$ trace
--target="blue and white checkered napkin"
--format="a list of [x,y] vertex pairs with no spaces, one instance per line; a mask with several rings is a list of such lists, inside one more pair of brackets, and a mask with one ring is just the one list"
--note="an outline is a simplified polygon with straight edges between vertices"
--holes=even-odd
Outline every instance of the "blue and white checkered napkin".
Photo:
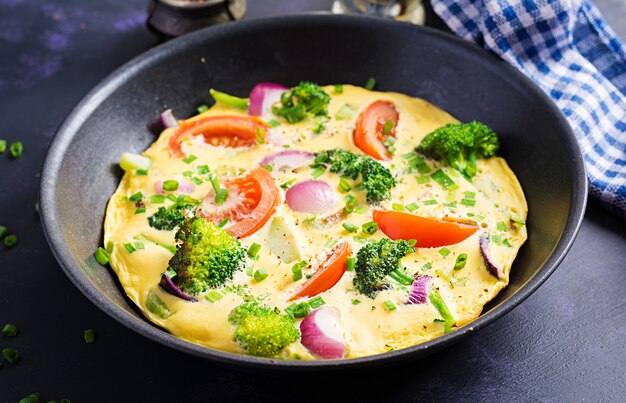
[[590,193],[623,218],[626,218],[626,51],[623,44],[603,19],[596,7],[588,0],[431,0],[432,7],[454,33],[495,53],[529,77],[550,96],[567,118],[575,133],[584,156],[590,187]]

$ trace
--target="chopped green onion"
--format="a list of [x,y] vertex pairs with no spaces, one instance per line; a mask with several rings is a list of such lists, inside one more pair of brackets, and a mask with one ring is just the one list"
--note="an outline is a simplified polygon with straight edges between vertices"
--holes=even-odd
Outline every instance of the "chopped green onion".
[[125,243],[124,246],[126,250],[130,253],[134,253],[136,250],[135,246],[133,244],[129,243]]
[[148,170],[151,164],[151,160],[149,158],[136,154],[126,152],[122,154],[120,161],[120,167],[125,171]]
[[466,199],[475,199],[475,192],[466,191],[464,192],[463,192]]
[[443,257],[447,257],[451,252],[448,248],[444,247],[439,250],[439,254]]
[[251,244],[247,251],[247,255],[252,258],[257,258],[258,253],[261,249],[261,245],[257,243],[252,243],[254,244]]
[[355,108],[349,104],[345,104],[339,108],[335,115],[335,119],[338,120],[348,120],[352,119],[356,112]]
[[297,263],[292,266],[293,280],[296,281],[300,280],[303,276],[302,270],[306,265],[306,261],[302,261]]
[[165,197],[169,200],[175,203],[178,201],[176,196],[172,194],[169,194]]
[[432,263],[430,262],[428,262],[426,263],[422,266],[423,271],[424,270],[430,270],[432,267]]
[[11,364],[15,364],[19,362],[21,358],[19,353],[16,349],[12,348],[3,348],[2,351],[3,356],[6,361]]
[[145,245],[141,242],[137,241],[133,243],[135,244],[134,245],[136,249],[137,250],[141,250],[145,249]]
[[183,172],[183,176],[188,177],[194,176],[193,175],[193,171],[188,170]]
[[271,127],[273,128],[279,126],[280,126],[281,123],[278,121],[274,119],[273,119],[266,123]]
[[347,258],[346,267],[346,271],[353,271],[355,267],[356,263],[356,257],[349,257]]
[[261,128],[257,128],[256,131],[255,135],[257,143],[259,144],[263,144],[265,143],[265,139],[266,133],[265,129]]
[[311,172],[311,176],[314,178],[317,178],[324,174],[325,170],[325,168],[323,167],[317,167]]
[[415,247],[416,243],[417,245],[417,240],[413,239],[411,239],[407,241],[408,245],[411,247]]
[[207,174],[210,172],[208,165],[204,164],[206,165],[201,165],[196,167],[198,174],[202,175]]
[[170,317],[172,313],[168,307],[161,299],[158,295],[151,291],[149,291],[145,304],[148,311],[156,315],[162,319],[166,319]]
[[418,207],[419,207],[417,203],[413,202],[405,206],[408,211],[411,212],[415,211]]
[[273,166],[268,164],[264,165],[263,168],[269,172],[272,172],[273,170]]
[[18,330],[17,326],[13,324],[8,323],[4,325],[2,332],[3,336],[8,337],[13,337],[17,336],[18,332]]
[[227,218],[229,217],[225,218],[221,221],[220,222],[217,226],[220,228],[222,228],[229,222],[229,218]]
[[449,190],[453,190],[458,188],[459,187],[455,183],[443,170],[439,169],[432,174],[431,173],[431,177],[444,188]]
[[362,225],[362,229],[363,233],[370,235],[374,234],[378,230],[378,226],[376,222],[375,221],[371,221]]
[[339,189],[344,192],[347,192],[351,190],[351,186],[347,180],[343,178],[340,178],[339,185]]
[[474,199],[470,199],[464,198],[460,201],[460,204],[470,207],[472,207],[475,205],[476,201]]
[[165,274],[171,279],[175,278],[177,275],[176,271],[172,270],[173,269],[169,269],[165,271]]
[[454,203],[443,203],[442,205],[446,207],[452,208],[456,208],[458,206]]
[[192,183],[193,181],[196,185],[200,185],[205,182],[201,179],[197,177],[193,177],[192,179],[191,177]]
[[345,213],[352,213],[356,207],[357,203],[357,199],[354,196],[350,195],[346,195],[344,199],[345,199],[346,203],[344,209]]
[[396,309],[397,308],[395,304],[391,300],[387,300],[383,302],[384,307],[386,311],[391,311]]
[[202,113],[208,110],[209,109],[208,105],[204,104],[199,106],[198,106],[196,110],[198,114]]
[[7,141],[3,139],[1,140],[0,141],[0,154],[5,152],[6,150],[7,145]]
[[496,234],[492,234],[489,239],[497,245],[501,245],[502,243],[502,238],[501,236]]
[[308,303],[312,309],[316,309],[320,307],[321,306],[326,304],[324,300],[323,300],[321,296],[316,296],[308,301]]
[[372,77],[370,77],[367,81],[364,87],[365,89],[370,90],[370,91],[374,89],[376,85],[376,79]]
[[457,258],[454,266],[454,270],[460,270],[464,268],[466,264],[468,257],[469,256],[465,253],[461,253]]
[[205,299],[209,301],[210,302],[214,303],[222,299],[224,295],[220,291],[216,290],[211,290],[210,292],[205,295]]
[[388,135],[390,134],[393,129],[395,124],[394,124],[393,120],[389,119],[384,125],[382,129],[383,134]]
[[286,312],[295,318],[303,318],[307,316],[311,313],[311,307],[307,302],[304,302],[300,303],[294,303],[285,309]]
[[114,243],[113,241],[109,241],[107,244],[105,249],[107,253],[111,254],[113,251],[114,247]]
[[246,275],[249,275],[247,276],[252,277],[254,274],[254,268],[252,267],[248,267],[246,270]]
[[335,85],[334,88],[334,92],[338,94],[344,93],[343,92],[343,85]]
[[440,294],[437,291],[433,290],[429,294],[429,299],[431,303],[439,312],[444,321],[444,332],[447,333],[451,330],[454,324],[455,320],[444,301]]
[[23,150],[23,146],[22,142],[18,141],[19,142],[15,142],[10,145],[10,152],[13,158],[19,158],[22,154]]
[[263,269],[257,269],[254,273],[254,278],[256,282],[260,282],[264,280],[264,279],[268,277],[268,273]]
[[17,244],[18,240],[17,236],[12,234],[10,235],[5,236],[4,241],[4,243],[5,247],[10,248],[14,247]]
[[328,120],[328,118],[324,116],[319,116],[314,120],[315,125],[312,131],[313,131],[314,134],[318,134],[322,133],[325,129],[325,124]]
[[503,238],[502,243],[504,246],[508,247],[512,247],[512,246],[509,241],[508,238]]
[[98,247],[98,248],[94,254],[94,256],[97,262],[104,266],[105,265],[109,263],[110,259],[110,255],[104,248],[100,247]]
[[404,211],[405,207],[403,204],[396,203],[392,203],[392,209],[396,211]]
[[160,204],[164,203],[165,199],[165,196],[161,195],[152,195],[150,198],[150,203],[155,204]]
[[428,176],[416,176],[415,178],[418,184],[424,184],[430,182],[430,177]]
[[95,333],[93,330],[89,329],[88,330],[84,330],[83,334],[84,338],[86,344],[93,344],[95,341]]
[[218,205],[222,205],[228,197],[229,193],[229,190],[226,188],[221,188],[216,194],[215,201]]
[[423,201],[423,204],[426,205],[436,205],[437,203],[438,202],[434,199],[431,199]]
[[211,95],[215,100],[217,102],[227,106],[239,109],[246,110],[249,104],[249,100],[246,98],[242,98],[231,95],[212,89],[209,90]]
[[167,180],[163,182],[163,190],[168,191],[175,191],[177,190],[179,186],[179,182],[176,180]]
[[140,169],[135,171],[135,174],[139,176],[146,176],[148,174],[148,170]]
[[8,231],[6,227],[1,225],[0,226],[0,239],[1,239],[6,235]]
[[139,214],[144,213],[146,212],[146,208],[144,207],[140,207],[142,208],[137,208],[134,213],[135,214]]
[[295,177],[294,179],[289,180],[281,184],[280,187],[283,189],[289,189],[296,181]]
[[351,301],[352,305],[357,305],[361,303],[362,302],[358,299],[354,299]]
[[499,231],[506,232],[509,230],[504,222],[498,222],[497,224],[497,228]]
[[332,248],[337,242],[337,240],[331,238],[327,240],[324,246],[326,248]]
[[368,209],[368,207],[366,206],[358,206],[354,209],[354,213],[358,214],[362,214],[366,212]]
[[351,233],[359,231],[358,230],[358,226],[355,225],[349,222],[344,222],[342,225],[343,228],[347,231]]

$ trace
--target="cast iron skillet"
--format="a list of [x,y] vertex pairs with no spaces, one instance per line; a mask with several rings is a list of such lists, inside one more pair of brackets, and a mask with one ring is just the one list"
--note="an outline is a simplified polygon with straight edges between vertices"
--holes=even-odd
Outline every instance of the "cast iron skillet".
[[[378,19],[317,14],[295,16],[231,23],[203,30],[158,46],[124,65],[89,93],[75,108],[63,123],[49,149],[41,179],[41,210],[45,233],[54,255],[73,283],[94,303],[117,321],[159,343],[219,363],[233,364],[249,368],[300,370],[362,368],[419,358],[450,345],[499,318],[523,301],[543,283],[562,260],[577,234],[586,203],[587,185],[582,157],[569,125],[554,104],[527,79],[499,59],[457,38],[432,29]],[[344,83],[363,85],[369,77],[376,77],[378,90],[396,91],[423,98],[450,112],[462,121],[479,120],[489,124],[501,137],[501,152],[519,178],[529,203],[528,238],[512,268],[510,283],[475,321],[447,335],[413,347],[369,357],[331,361],[281,361],[227,353],[198,346],[179,339],[150,324],[125,296],[112,271],[99,266],[91,256],[102,241],[102,223],[106,204],[123,174],[117,166],[122,151],[141,152],[155,140],[153,122],[165,108],[173,108],[177,117],[191,116],[198,104],[211,102],[208,89],[212,87],[245,97],[255,83],[268,80],[294,86],[301,80],[310,80],[321,84]]]

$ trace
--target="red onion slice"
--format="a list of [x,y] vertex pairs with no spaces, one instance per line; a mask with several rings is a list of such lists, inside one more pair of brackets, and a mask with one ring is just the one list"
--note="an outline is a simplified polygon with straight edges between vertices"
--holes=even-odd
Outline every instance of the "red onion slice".
[[432,277],[424,275],[426,276],[419,276],[415,277],[413,282],[412,287],[407,299],[406,304],[422,304],[427,302],[429,289]]
[[[184,194],[191,195],[195,189],[194,185],[186,181],[182,180],[178,180],[178,188],[176,192]],[[163,189],[163,185],[164,181],[157,181],[155,184],[155,191],[159,194],[164,194],[169,193]]]
[[502,279],[502,269],[491,260],[488,253],[489,245],[489,241],[486,235],[482,234],[479,240],[480,250],[486,267],[488,271],[498,279]]
[[270,111],[272,103],[279,101],[281,95],[287,88],[279,84],[267,82],[263,82],[257,84],[252,90],[249,97],[249,107],[248,111],[250,115],[257,116],[262,116]]
[[179,123],[175,116],[174,117],[172,110],[168,109],[163,112],[162,112],[160,116],[161,120],[162,123],[165,128],[171,128],[178,127]]
[[271,154],[264,158],[259,165],[263,167],[269,165],[278,170],[291,170],[311,164],[315,158],[313,154],[305,151],[293,150],[285,150],[277,153]]
[[286,201],[289,207],[295,211],[310,213],[324,213],[334,208],[337,204],[339,199],[334,189],[327,182],[316,180],[308,180],[296,184],[289,189],[286,193]]
[[335,359],[342,358],[344,354],[346,345],[339,322],[339,311],[332,307],[324,306],[315,310],[300,323],[301,339],[301,343],[310,351],[317,356],[328,359]]
[[177,285],[175,285],[173,281],[167,273],[163,273],[161,278],[160,285],[164,290],[173,295],[183,299],[187,301],[194,302],[198,301],[193,297],[182,291]]

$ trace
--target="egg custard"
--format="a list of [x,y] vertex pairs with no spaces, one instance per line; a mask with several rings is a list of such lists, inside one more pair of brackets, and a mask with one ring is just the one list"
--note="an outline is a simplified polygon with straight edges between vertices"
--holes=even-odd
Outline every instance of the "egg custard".
[[276,358],[305,360],[362,357],[408,347],[436,338],[477,318],[488,301],[507,285],[513,260],[527,237],[525,222],[528,207],[520,184],[504,159],[493,155],[497,149],[496,135],[479,122],[461,123],[451,115],[424,100],[397,93],[374,91],[348,85],[319,87],[308,82],[291,89],[260,84],[264,98],[253,91],[249,101],[213,91],[217,104],[180,123],[169,116],[169,126],[142,155],[125,155],[122,165],[126,172],[108,204],[104,228],[105,248],[100,248],[99,261],[109,261],[128,297],[137,305],[149,320],[186,341],[218,350]]

